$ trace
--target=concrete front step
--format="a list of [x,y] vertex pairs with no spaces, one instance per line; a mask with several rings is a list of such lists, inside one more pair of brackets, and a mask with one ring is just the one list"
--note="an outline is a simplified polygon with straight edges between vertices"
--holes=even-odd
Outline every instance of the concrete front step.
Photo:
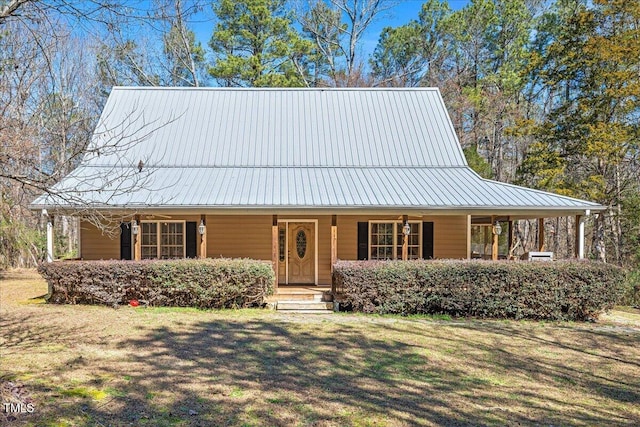
[[315,293],[283,292],[278,292],[277,294],[267,297],[267,302],[289,301],[320,302],[331,302],[333,298],[330,293]]
[[288,301],[278,300],[276,308],[278,311],[307,312],[317,312],[322,313],[333,312],[333,302],[311,301],[296,300]]

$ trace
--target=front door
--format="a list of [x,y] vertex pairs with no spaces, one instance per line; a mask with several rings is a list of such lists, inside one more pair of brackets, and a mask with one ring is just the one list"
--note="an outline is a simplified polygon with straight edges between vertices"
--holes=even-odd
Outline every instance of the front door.
[[289,235],[288,244],[288,268],[289,278],[288,283],[293,284],[311,284],[315,283],[315,223],[305,222],[295,223],[293,222],[288,224]]

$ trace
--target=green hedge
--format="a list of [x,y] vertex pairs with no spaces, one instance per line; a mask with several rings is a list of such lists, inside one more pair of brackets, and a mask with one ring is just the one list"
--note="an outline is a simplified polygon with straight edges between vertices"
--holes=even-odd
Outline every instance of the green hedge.
[[274,289],[274,274],[270,263],[247,259],[220,259],[198,260],[110,261],[77,261],[46,263],[41,264],[38,269],[49,285],[49,293],[48,302],[74,304],[102,304],[116,306],[138,300],[142,304],[153,306],[174,306],[208,308],[232,308],[253,306],[262,304],[265,296],[272,294]]
[[448,314],[454,316],[468,316],[523,319],[582,320],[595,318],[604,310],[612,308],[621,298],[625,288],[625,270],[609,264],[577,261],[557,262],[515,262],[449,261],[341,261],[336,264],[334,270],[334,280],[340,299],[354,310],[367,313],[424,314]]
[[620,304],[623,305],[636,307],[640,307],[640,269],[635,269],[629,273],[625,292]]

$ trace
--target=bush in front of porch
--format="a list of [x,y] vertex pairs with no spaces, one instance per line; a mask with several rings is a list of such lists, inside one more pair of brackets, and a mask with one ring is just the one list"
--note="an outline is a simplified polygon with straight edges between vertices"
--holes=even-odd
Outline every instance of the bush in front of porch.
[[340,261],[334,265],[334,279],[340,299],[355,311],[384,314],[446,314],[454,316],[471,316],[497,318],[568,320],[587,320],[596,318],[602,312],[613,307],[624,294],[626,271],[616,266],[597,262],[580,261],[532,262],[444,261]]
[[126,261],[74,261],[47,263],[40,264],[38,270],[49,284],[48,302],[74,304],[101,304],[114,306],[128,304],[132,301],[151,306],[170,306],[208,308],[237,308],[261,305],[266,296],[273,294],[275,277],[270,263],[248,259],[221,259]]

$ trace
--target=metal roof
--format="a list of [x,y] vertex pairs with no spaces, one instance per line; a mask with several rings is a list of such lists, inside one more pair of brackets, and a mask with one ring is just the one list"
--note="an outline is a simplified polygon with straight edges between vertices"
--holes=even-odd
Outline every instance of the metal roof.
[[[517,212],[545,210],[564,213],[603,209],[599,204],[482,179],[468,167],[438,89],[259,89],[113,88],[94,135],[93,148],[100,148],[99,155],[86,156],[81,166],[53,188],[65,194],[65,198],[44,195],[33,202],[32,208],[64,207],[85,204],[103,208],[224,209],[372,209],[449,210]],[[142,173],[137,169],[142,160]]]
[[[116,139],[127,146],[126,158],[135,166],[141,159],[150,166],[188,167],[193,166],[442,166],[465,166],[465,160],[438,89],[389,90],[335,89],[250,89],[126,88],[116,87],[112,91],[95,132],[94,144],[103,145]],[[113,164],[121,162],[121,151],[90,159],[91,164]]]

